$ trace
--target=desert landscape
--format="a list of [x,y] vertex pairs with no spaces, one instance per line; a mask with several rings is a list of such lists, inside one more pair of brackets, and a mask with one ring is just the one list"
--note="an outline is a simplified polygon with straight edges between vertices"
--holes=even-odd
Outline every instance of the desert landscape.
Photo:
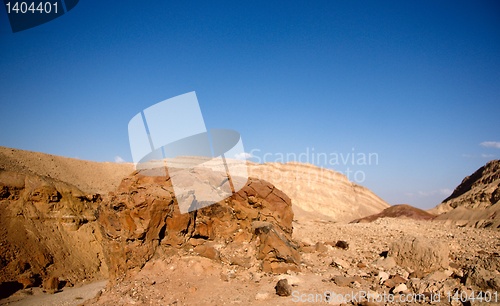
[[3,147],[0,147],[0,305],[305,305],[316,304],[350,305],[465,305],[500,304],[500,215],[497,208],[500,197],[500,161],[492,160],[462,181],[448,198],[431,210],[424,211],[406,204],[391,206],[368,189],[353,183],[340,173],[301,163],[248,163],[249,178],[244,188],[223,201],[186,214],[180,214],[169,177],[144,176],[128,163],[99,163]]

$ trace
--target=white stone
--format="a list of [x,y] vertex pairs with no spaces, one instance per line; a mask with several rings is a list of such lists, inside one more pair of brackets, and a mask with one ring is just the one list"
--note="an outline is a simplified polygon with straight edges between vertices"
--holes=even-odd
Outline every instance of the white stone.
[[378,275],[378,278],[379,284],[383,284],[388,278],[389,280],[389,274],[386,272],[380,271]]
[[406,285],[404,284],[399,284],[398,286],[394,287],[393,292],[394,293],[399,293],[406,292],[408,289]]

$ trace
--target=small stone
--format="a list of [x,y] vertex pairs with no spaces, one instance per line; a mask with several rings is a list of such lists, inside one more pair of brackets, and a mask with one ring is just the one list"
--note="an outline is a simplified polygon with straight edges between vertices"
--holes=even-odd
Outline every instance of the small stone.
[[59,279],[56,277],[50,277],[43,281],[43,288],[44,288],[46,292],[53,294],[58,290],[59,284]]
[[345,241],[339,240],[335,245],[335,247],[342,249],[346,249],[345,250],[349,248],[349,244]]
[[349,264],[345,261],[341,259],[337,258],[338,259],[334,259],[330,265],[330,266],[339,268],[341,269],[350,267],[349,266]]
[[351,278],[339,275],[340,276],[334,276],[332,279],[332,280],[337,286],[341,287],[345,287],[349,285],[351,285],[350,284],[352,280]]
[[379,284],[383,284],[385,281],[389,279],[389,274],[386,272],[380,271],[378,275],[378,280]]
[[393,288],[400,284],[402,284],[406,283],[407,280],[400,276],[396,274],[384,282],[384,285],[389,288]]
[[276,293],[277,295],[282,296],[290,296],[292,292],[292,287],[288,284],[288,280],[286,279],[282,279],[278,281],[275,287]]
[[396,294],[398,293],[402,293],[407,291],[408,289],[406,285],[404,284],[400,284],[398,285],[391,290],[393,294],[394,293]]
[[406,280],[405,278],[401,276],[396,274],[396,275],[393,276],[389,279],[395,282],[396,284],[405,283],[407,282],[407,278]]
[[451,277],[454,273],[452,269],[448,269],[444,271],[443,271],[447,277]]
[[389,279],[387,280],[383,283],[386,287],[391,288],[392,288],[400,284],[400,283],[397,282],[392,279]]

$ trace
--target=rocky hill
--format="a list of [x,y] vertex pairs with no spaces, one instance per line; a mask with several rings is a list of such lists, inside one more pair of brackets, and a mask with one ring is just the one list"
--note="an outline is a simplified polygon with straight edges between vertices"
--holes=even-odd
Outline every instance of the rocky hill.
[[351,221],[350,223],[361,223],[372,222],[378,219],[383,218],[405,218],[419,220],[433,220],[436,216],[425,211],[406,204],[401,204],[399,205],[395,205],[385,209],[382,212],[362,218]]
[[453,193],[440,204],[430,211],[432,213],[440,214],[435,220],[442,220],[464,226],[500,228],[500,205],[498,205],[500,200],[500,160],[492,160],[480,168],[471,175],[464,178],[460,185],[456,187]]
[[0,169],[22,173],[28,173],[58,180],[74,186],[86,193],[95,193],[104,194],[115,189],[119,184],[123,178],[133,172],[134,168],[133,164],[127,163],[120,163],[122,164],[108,162],[100,163],[42,153],[9,148],[4,147],[0,147]]
[[332,170],[317,167],[309,164],[295,163],[268,163],[262,164],[248,163],[250,176],[257,177],[271,182],[290,197],[293,202],[294,211],[297,219],[322,219],[340,222],[347,222],[381,212],[381,211],[391,206],[368,189],[349,181],[346,176]]

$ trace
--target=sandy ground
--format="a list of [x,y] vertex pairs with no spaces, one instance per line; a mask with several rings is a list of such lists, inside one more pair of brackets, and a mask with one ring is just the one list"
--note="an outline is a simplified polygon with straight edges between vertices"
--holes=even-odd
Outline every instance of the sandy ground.
[[[346,224],[310,221],[295,224],[295,239],[307,243],[345,241],[349,242],[349,249],[345,250],[328,246],[323,250],[302,254],[301,271],[278,275],[264,274],[255,267],[245,268],[227,264],[194,255],[189,249],[179,255],[162,257],[147,264],[144,269],[128,280],[115,285],[100,296],[98,300],[86,303],[86,305],[230,305],[338,305],[343,303],[328,302],[326,296],[368,293],[380,294],[389,293],[390,288],[378,284],[377,277],[380,271],[385,271],[391,275],[407,275],[408,271],[400,267],[388,268],[379,263],[382,251],[387,251],[391,243],[409,236],[426,238],[433,243],[449,248],[450,260],[460,266],[473,263],[483,257],[500,252],[500,233],[496,231],[470,228],[460,228],[436,222],[386,218],[363,224]],[[282,297],[277,295],[274,288],[278,279],[287,278],[293,289],[292,296]],[[359,277],[359,282],[340,286],[331,280],[336,276]],[[440,302],[433,302],[432,305],[463,305],[449,303],[443,294]],[[455,278],[449,280],[458,288],[467,289]],[[431,303],[402,303],[407,305],[426,305]],[[339,262],[344,266],[332,265],[332,262]],[[397,305],[401,303],[388,303],[385,305]],[[500,303],[488,303],[494,305]]]
[[39,288],[31,288],[23,290],[4,300],[0,300],[0,305],[21,306],[74,306],[79,305],[86,301],[91,299],[102,292],[108,281],[99,281],[88,284],[86,284],[76,287],[65,288],[59,292],[52,294],[45,293]]
[[[294,221],[294,239],[304,244],[314,245],[318,242],[325,242],[324,249],[302,253],[301,271],[275,275],[263,273],[256,266],[244,267],[229,264],[195,255],[192,249],[182,249],[179,254],[160,254],[132,277],[104,290],[105,282],[94,283],[75,288],[68,288],[53,295],[42,293],[37,289],[31,289],[32,295],[27,295],[26,290],[18,293],[6,300],[0,301],[0,305],[77,305],[81,303],[85,305],[287,305],[357,305],[357,303],[343,303],[328,301],[327,296],[347,297],[346,296],[366,293],[382,295],[389,292],[390,288],[378,284],[377,277],[380,272],[386,272],[390,275],[402,275],[407,277],[409,270],[398,267],[385,267],[380,263],[381,253],[388,250],[392,242],[401,240],[411,236],[424,238],[433,244],[440,245],[448,249],[450,261],[461,267],[477,264],[489,256],[498,256],[500,252],[500,232],[486,229],[464,228],[433,221],[419,221],[407,219],[384,218],[371,223],[347,224],[324,221]],[[380,303],[371,305],[481,305],[481,303],[450,303],[443,294],[440,302],[410,303]],[[285,277],[292,286],[292,295],[285,297],[276,295],[275,288],[277,281]],[[337,284],[333,279],[338,276],[358,277],[359,281],[344,285]],[[348,249],[335,248],[326,243],[344,240],[350,244]],[[468,290],[457,278],[450,278],[452,285],[461,290]],[[500,305],[500,303],[488,303],[488,305]]]

